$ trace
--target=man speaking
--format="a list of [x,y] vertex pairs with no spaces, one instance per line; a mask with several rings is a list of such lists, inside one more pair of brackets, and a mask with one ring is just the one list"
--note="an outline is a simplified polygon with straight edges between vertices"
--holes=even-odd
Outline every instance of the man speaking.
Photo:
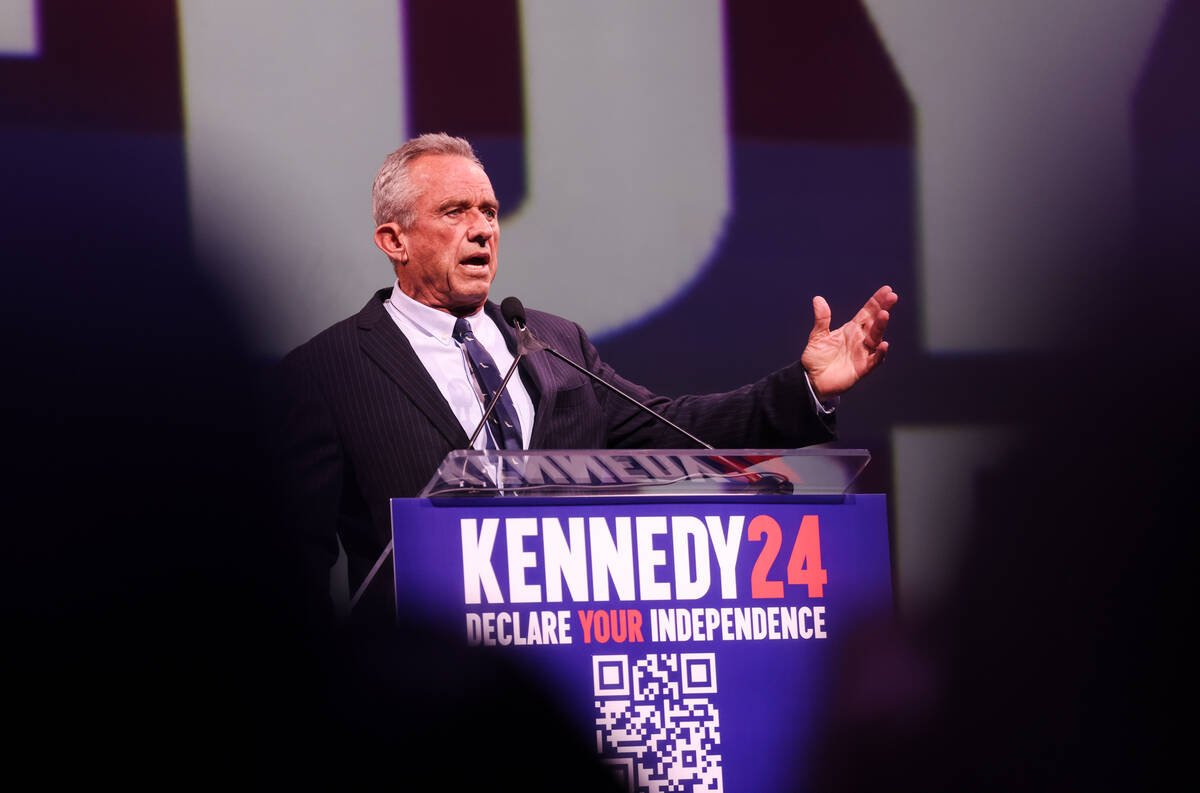
[[[432,133],[411,140],[387,157],[373,184],[374,241],[394,266],[396,282],[372,296],[360,313],[336,324],[287,355],[282,366],[286,405],[283,459],[287,518],[298,531],[317,596],[327,601],[328,570],[337,559],[339,536],[348,558],[351,592],[359,587],[391,538],[389,499],[417,495],[449,451],[466,448],[499,381],[515,359],[516,336],[488,296],[498,266],[499,208],[489,178],[467,140]],[[880,288],[850,322],[831,332],[829,307],[821,297],[814,298],[815,325],[799,361],[755,383],[727,393],[666,399],[620,377],[600,357],[581,328],[568,320],[535,310],[527,311],[527,328],[547,345],[716,448],[792,448],[833,439],[835,399],[884,360],[888,344],[881,339],[898,296],[887,286]],[[682,448],[695,443],[553,357],[532,354],[523,358],[475,444],[477,448],[576,449],[607,448]],[[390,576],[379,574],[358,607],[385,615],[393,609]]]

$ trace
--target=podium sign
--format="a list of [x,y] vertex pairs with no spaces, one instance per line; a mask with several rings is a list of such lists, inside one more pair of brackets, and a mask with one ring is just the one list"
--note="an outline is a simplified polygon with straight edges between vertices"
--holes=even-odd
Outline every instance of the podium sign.
[[859,618],[891,609],[891,587],[884,497],[875,495],[723,495],[399,499],[392,502],[398,608],[424,614],[462,636],[462,642],[528,665],[595,741],[597,751],[634,790],[794,791],[804,775],[829,674],[834,642]]

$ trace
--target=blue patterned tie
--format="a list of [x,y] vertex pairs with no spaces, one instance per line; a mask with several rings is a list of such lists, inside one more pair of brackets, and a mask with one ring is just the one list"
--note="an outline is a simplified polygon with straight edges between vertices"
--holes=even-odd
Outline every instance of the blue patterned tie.
[[[458,318],[454,326],[453,337],[466,352],[473,372],[483,397],[484,410],[503,383],[503,373],[499,372],[494,360],[484,347],[475,338],[467,318]],[[521,428],[510,396],[505,389],[488,420],[487,448],[523,449]]]

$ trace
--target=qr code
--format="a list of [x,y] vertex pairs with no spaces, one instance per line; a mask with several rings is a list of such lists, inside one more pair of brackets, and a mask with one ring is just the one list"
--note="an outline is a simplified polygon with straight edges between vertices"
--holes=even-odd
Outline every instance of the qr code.
[[642,793],[693,793],[723,790],[721,756],[715,752],[720,742],[718,711],[710,697],[717,692],[716,663],[714,653],[665,653],[631,658],[627,655],[593,655],[593,682],[595,699],[597,750],[627,784],[628,791]]

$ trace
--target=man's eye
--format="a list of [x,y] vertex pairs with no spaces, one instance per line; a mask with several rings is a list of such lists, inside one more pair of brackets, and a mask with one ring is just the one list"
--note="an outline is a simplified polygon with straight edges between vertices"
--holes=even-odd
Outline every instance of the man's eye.
[[450,216],[456,216],[462,213],[461,208],[455,208],[447,210],[446,214]]
[[487,218],[495,220],[497,216],[496,210],[489,208],[483,209],[483,213]]

